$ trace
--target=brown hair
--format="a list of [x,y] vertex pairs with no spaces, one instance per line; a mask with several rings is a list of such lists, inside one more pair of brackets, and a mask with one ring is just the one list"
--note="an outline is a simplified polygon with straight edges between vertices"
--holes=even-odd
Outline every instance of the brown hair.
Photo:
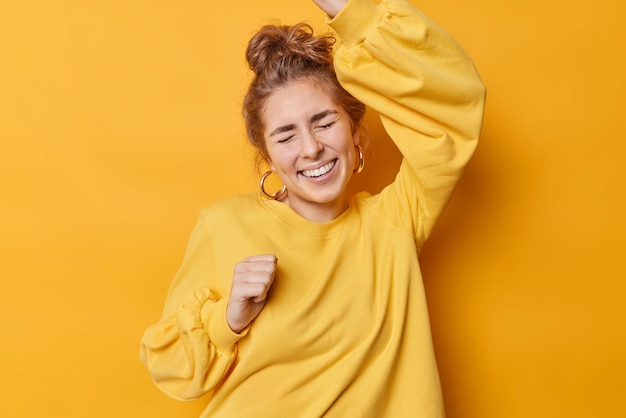
[[359,128],[365,112],[365,106],[342,87],[337,79],[333,64],[333,46],[336,38],[328,34],[317,36],[313,35],[313,29],[308,24],[300,23],[293,26],[268,25],[261,28],[250,40],[246,52],[246,58],[250,68],[255,75],[244,98],[243,112],[248,138],[258,151],[258,163],[268,158],[263,132],[262,114],[266,101],[274,91],[290,81],[311,80],[325,90],[336,103],[342,106],[349,116],[354,132]]

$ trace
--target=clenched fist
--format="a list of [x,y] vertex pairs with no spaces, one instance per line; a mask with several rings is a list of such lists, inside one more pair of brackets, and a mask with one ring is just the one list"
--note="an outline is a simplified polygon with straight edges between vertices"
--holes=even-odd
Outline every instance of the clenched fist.
[[271,254],[264,254],[247,257],[235,265],[231,290],[230,297],[227,307],[226,317],[229,327],[235,332],[239,333],[253,321],[259,314],[265,305],[268,292],[274,280],[277,264],[277,259],[275,255]]

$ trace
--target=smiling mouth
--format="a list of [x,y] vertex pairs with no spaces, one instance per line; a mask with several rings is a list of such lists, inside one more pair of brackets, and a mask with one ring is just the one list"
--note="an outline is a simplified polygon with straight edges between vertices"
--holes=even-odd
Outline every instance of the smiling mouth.
[[336,159],[331,161],[325,165],[316,169],[309,170],[305,170],[301,171],[302,175],[308,178],[315,178],[320,177],[326,174],[332,170],[338,161]]

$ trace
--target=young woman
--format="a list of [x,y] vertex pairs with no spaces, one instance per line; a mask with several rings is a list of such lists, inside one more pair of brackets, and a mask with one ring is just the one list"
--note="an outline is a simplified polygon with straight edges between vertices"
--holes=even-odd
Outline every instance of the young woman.
[[[261,193],[232,197],[204,209],[192,234],[182,266],[173,280],[160,321],[146,330],[142,340],[141,357],[156,384],[169,396],[183,400],[211,394],[203,417],[441,417],[444,412],[418,258],[421,247],[446,204],[465,165],[475,149],[481,126],[485,91],[471,60],[453,39],[405,0],[384,0],[379,6],[368,0],[320,0],[315,2],[329,17],[329,23],[342,41],[333,58],[333,38],[313,36],[307,25],[263,27],[250,41],[246,55],[255,77],[245,98],[244,112],[249,138],[271,170],[261,179]],[[376,196],[363,192],[350,197],[346,184],[363,166],[362,140],[359,129],[365,104],[379,113],[386,130],[404,157],[396,179]],[[266,190],[265,179],[276,175],[284,186],[277,194]]]

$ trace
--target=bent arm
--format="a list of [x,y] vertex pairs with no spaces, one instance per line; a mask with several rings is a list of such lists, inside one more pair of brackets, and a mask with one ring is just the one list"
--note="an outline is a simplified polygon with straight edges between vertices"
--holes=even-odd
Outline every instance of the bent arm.
[[424,242],[449,199],[465,165],[475,150],[482,125],[485,94],[485,88],[470,58],[451,36],[420,12],[406,0],[384,0],[377,6],[369,0],[351,0],[329,23],[343,41],[335,53],[335,64],[338,77],[344,87],[365,104],[380,114],[384,127],[403,155],[403,162],[395,182],[380,195],[394,195],[380,204],[402,209],[398,219],[413,230],[419,246]]
[[236,344],[246,333],[237,334],[231,331],[226,321],[226,310],[227,300],[210,287],[214,273],[211,241],[202,215],[191,236],[183,262],[170,287],[162,317],[159,322],[147,328],[141,340],[140,359],[148,369],[155,384],[170,397],[180,400],[189,400],[197,398],[209,392],[220,382],[230,369],[237,354]]

